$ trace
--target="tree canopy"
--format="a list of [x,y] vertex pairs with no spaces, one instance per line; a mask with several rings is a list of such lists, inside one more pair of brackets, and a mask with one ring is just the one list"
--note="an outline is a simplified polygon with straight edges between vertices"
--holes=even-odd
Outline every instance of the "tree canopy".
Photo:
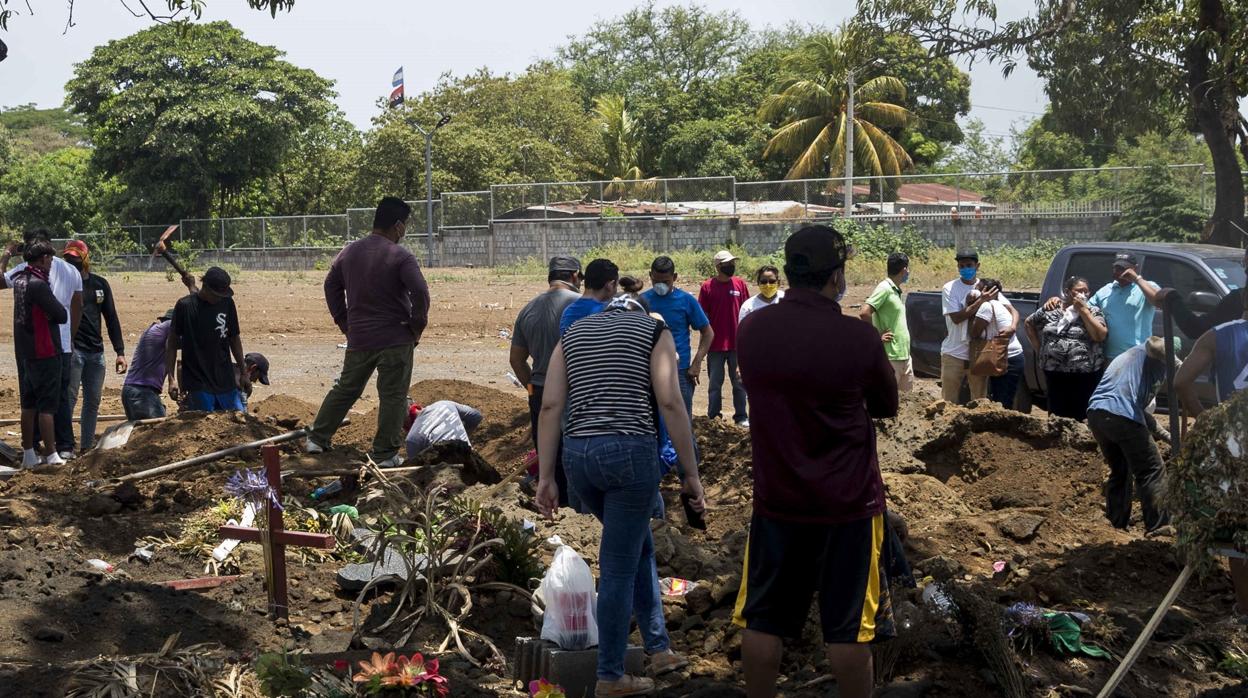
[[100,171],[117,176],[127,186],[128,210],[136,217],[155,221],[207,216],[215,199],[221,211],[250,183],[274,172],[296,136],[329,114],[332,82],[281,60],[281,51],[252,42],[225,21],[184,26],[159,25],[99,47],[78,68],[68,87],[67,106],[84,120],[94,145],[93,162]]

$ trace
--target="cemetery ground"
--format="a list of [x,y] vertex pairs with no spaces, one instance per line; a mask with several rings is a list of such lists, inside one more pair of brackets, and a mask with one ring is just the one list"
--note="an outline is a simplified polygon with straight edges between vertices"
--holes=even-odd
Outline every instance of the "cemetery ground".
[[[261,468],[259,449],[123,487],[90,484],[274,435],[308,424],[341,363],[340,337],[325,312],[319,273],[242,273],[235,285],[246,351],[262,351],[272,360],[272,387],[257,386],[248,414],[191,414],[137,427],[125,447],[87,454],[54,473],[21,473],[0,486],[0,696],[59,696],[133,665],[144,695],[260,695],[253,664],[258,654],[285,649],[308,652],[303,664],[343,676],[335,660],[357,663],[379,648],[438,656],[452,696],[516,696],[508,680],[515,638],[539,634],[523,580],[525,542],[512,539],[469,578],[441,579],[469,583],[472,608],[464,612],[461,596],[434,591],[463,629],[461,654],[443,618],[428,614],[413,629],[410,614],[425,607],[427,586],[394,587],[364,594],[339,590],[335,574],[368,553],[324,507],[344,503],[358,507],[360,528],[417,515],[428,503],[438,512],[431,525],[455,526],[442,551],[471,551],[474,534],[506,538],[526,520],[534,523],[538,577],[552,553],[542,542],[556,533],[595,568],[600,526],[590,517],[563,511],[554,523],[543,520],[513,475],[530,447],[525,396],[507,382],[507,339],[516,311],[545,285],[542,278],[499,276],[487,270],[433,270],[431,324],[417,352],[411,396],[421,404],[446,398],[481,408],[485,418],[470,453],[446,448],[421,461],[429,467],[395,474],[318,505],[307,494],[337,478],[308,476],[309,471],[349,470],[362,459],[375,427],[376,394],[367,391],[328,455],[305,456],[297,440],[280,445],[287,527],[339,536],[335,550],[288,547],[289,620],[268,618],[262,549],[246,542],[221,564],[210,563],[219,527],[242,512],[224,493],[225,480],[239,468]],[[877,648],[877,672],[888,696],[1068,696],[1096,694],[1182,568],[1169,538],[1144,538],[1138,520],[1128,533],[1111,528],[1102,515],[1103,462],[1083,425],[980,406],[961,408],[939,403],[933,381],[920,381],[919,391],[904,398],[899,418],[876,423],[889,505],[909,523],[906,550],[921,588],[893,590],[900,637]],[[674,648],[692,659],[689,669],[660,679],[660,696],[739,696],[741,636],[729,620],[740,575],[751,496],[748,432],[730,424],[698,418],[696,428],[710,508],[704,533],[685,525],[674,479],[664,480],[667,520],[653,523],[660,576],[697,581],[693,592],[664,602]],[[1230,585],[1221,571],[1186,587],[1120,692],[1130,696],[1240,695],[1248,667],[1248,633],[1232,620]],[[1109,650],[1114,659],[1058,653],[1045,632],[1005,624],[1003,610],[1017,602],[1089,615],[1081,640]],[[179,295],[179,285],[154,274],[107,275],[116,294],[128,345]],[[834,696],[812,623],[802,638],[788,644],[780,688],[785,696]],[[16,381],[10,368],[0,378],[0,419],[17,415]],[[162,581],[239,575],[229,583],[198,590],[169,589]],[[119,414],[119,378],[109,376],[100,414]],[[0,323],[0,365],[12,366],[10,326]],[[437,486],[450,494],[432,502],[418,493]],[[154,552],[149,563],[131,556],[143,546]],[[854,285],[848,298],[863,299],[870,287]],[[105,559],[115,570],[94,569],[89,559]],[[397,607],[400,620],[381,628]],[[695,410],[704,414],[704,387]]]

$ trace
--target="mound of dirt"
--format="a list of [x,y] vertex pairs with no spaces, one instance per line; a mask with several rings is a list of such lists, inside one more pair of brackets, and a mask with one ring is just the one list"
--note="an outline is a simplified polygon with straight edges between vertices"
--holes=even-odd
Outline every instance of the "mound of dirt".
[[161,423],[136,425],[128,443],[121,447],[107,451],[96,449],[71,462],[70,472],[83,475],[114,477],[182,460],[277,435],[285,430],[245,413],[229,412],[184,412],[170,417]]
[[311,426],[318,410],[318,406],[285,394],[276,394],[268,397],[250,406],[249,411],[260,419],[272,422],[283,428],[291,429]]

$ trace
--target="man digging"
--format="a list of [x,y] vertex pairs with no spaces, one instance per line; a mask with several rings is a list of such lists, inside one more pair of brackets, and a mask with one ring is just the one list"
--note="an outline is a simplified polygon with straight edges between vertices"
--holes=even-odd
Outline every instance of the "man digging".
[[[235,372],[235,364],[244,365],[246,361],[242,346],[238,318],[229,274],[219,267],[211,267],[204,274],[198,292],[183,298],[176,303],[165,347],[165,367],[169,380],[169,395],[176,402],[184,398],[186,409],[205,411],[245,411],[244,393],[251,389],[248,374]],[[182,353],[182,369],[179,376],[177,358],[180,349]]]

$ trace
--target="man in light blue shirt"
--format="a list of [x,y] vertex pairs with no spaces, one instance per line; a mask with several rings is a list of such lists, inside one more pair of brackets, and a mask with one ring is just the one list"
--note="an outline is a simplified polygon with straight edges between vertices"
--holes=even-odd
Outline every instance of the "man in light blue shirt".
[[[708,317],[694,296],[676,287],[677,275],[673,260],[666,256],[660,256],[653,261],[650,273],[652,288],[641,294],[650,307],[651,311],[661,315],[671,332],[677,349],[679,386],[687,409],[692,419],[692,401],[694,389],[697,384],[702,364],[710,349],[714,336]],[[690,351],[691,328],[701,333],[697,350],[691,359]]]
[[1105,347],[1106,359],[1111,362],[1119,355],[1131,348],[1143,344],[1152,334],[1154,317],[1159,301],[1158,294],[1160,287],[1155,283],[1146,280],[1137,273],[1138,262],[1134,254],[1129,252],[1120,252],[1115,257],[1113,264],[1113,280],[1097,291],[1089,301],[1089,305],[1099,308],[1104,314],[1108,331]]
[[[1140,498],[1146,530],[1152,532],[1168,523],[1168,515],[1157,507],[1157,496],[1162,475],[1162,460],[1150,430],[1152,416],[1146,410],[1166,375],[1164,340],[1153,335],[1140,345],[1129,348],[1110,363],[1090,400],[1087,413],[1088,425],[1111,470],[1106,486],[1106,515],[1115,528],[1126,529],[1130,521],[1132,501],[1132,480]],[[1175,354],[1180,349],[1175,339]]]

